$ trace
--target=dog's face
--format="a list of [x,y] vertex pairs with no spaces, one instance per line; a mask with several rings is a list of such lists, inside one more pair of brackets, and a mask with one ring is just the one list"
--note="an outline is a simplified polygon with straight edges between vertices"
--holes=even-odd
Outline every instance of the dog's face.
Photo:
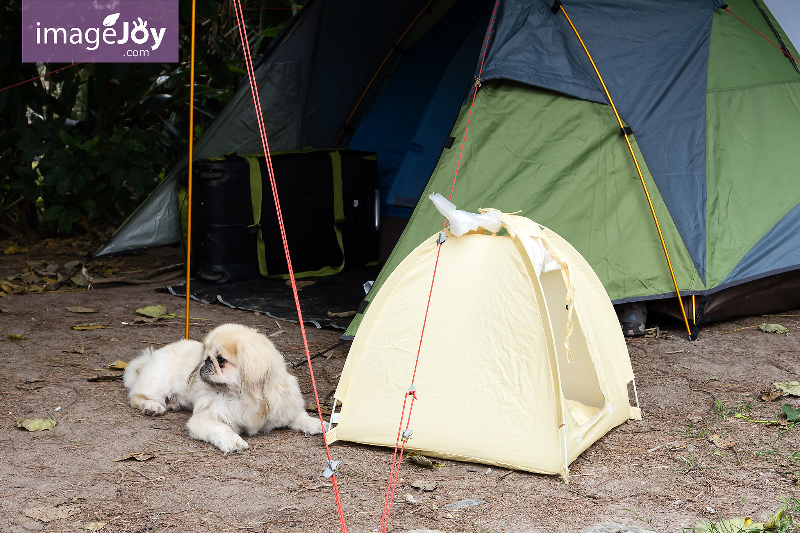
[[202,380],[210,384],[220,386],[231,386],[238,387],[241,383],[241,378],[239,370],[236,364],[237,356],[234,346],[227,346],[223,345],[214,345],[207,347],[204,353],[204,360],[199,369],[199,375]]
[[269,350],[277,352],[269,341],[252,328],[235,324],[225,324],[214,329],[208,334],[203,342],[203,361],[198,370],[199,376],[206,383],[216,386],[222,386],[241,391],[249,390],[255,393],[263,387],[270,374],[270,366],[273,358],[269,356]]

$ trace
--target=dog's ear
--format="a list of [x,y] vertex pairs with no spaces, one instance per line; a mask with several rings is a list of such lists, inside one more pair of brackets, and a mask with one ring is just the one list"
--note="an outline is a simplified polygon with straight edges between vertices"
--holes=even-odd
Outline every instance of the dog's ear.
[[267,338],[253,331],[251,334],[241,336],[237,341],[237,359],[236,363],[240,373],[242,387],[246,389],[253,395],[262,396],[265,389],[269,384],[274,374],[275,356],[274,352],[278,352]]

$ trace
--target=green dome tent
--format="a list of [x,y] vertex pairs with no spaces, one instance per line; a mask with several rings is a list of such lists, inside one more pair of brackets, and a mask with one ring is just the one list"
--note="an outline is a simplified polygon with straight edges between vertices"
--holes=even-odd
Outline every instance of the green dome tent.
[[[797,50],[785,29],[798,9],[781,0],[732,0],[727,7],[719,0],[563,0],[563,5],[593,58],[624,123],[650,195],[674,272],[674,285],[636,168],[606,95],[577,36],[553,1],[498,0],[466,0],[370,2],[312,0],[290,23],[255,67],[270,145],[273,150],[346,147],[376,152],[384,213],[410,219],[403,234],[368,297],[370,301],[399,262],[441,225],[441,216],[423,199],[431,192],[449,192],[460,159],[453,202],[469,212],[487,206],[529,217],[563,236],[588,260],[614,303],[661,300],[681,294],[698,296],[704,304],[699,309],[713,319],[778,310],[800,304],[800,149],[800,74]],[[96,256],[180,240],[176,169],[153,195],[111,238]],[[239,91],[195,147],[196,159],[261,149],[248,86]],[[361,319],[359,314],[345,335],[353,336]],[[474,81],[483,60],[481,80]],[[471,115],[469,105],[478,86]]]

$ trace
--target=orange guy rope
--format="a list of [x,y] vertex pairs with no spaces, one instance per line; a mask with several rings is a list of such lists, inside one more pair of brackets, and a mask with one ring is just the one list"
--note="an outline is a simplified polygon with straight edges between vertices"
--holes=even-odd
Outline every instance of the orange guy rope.
[[188,182],[187,197],[188,201],[187,218],[186,263],[186,289],[185,312],[185,339],[189,340],[190,304],[190,282],[192,219],[192,204],[193,158],[194,116],[195,58],[195,34],[196,0],[192,0],[191,46],[190,63],[189,131],[188,172]]
[[638,161],[623,123],[617,111],[616,107],[597,67],[592,57],[580,35],[577,29],[571,20],[563,6],[560,2],[558,6],[570,25],[581,44],[597,75],[623,133],[642,185],[651,211],[661,243],[672,279],[678,298],[683,318],[689,337],[692,338],[692,333],[675,275],[661,228]]

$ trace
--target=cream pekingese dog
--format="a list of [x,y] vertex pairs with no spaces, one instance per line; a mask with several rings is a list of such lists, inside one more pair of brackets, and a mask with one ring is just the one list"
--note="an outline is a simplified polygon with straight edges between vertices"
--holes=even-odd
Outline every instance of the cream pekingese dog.
[[186,425],[191,437],[212,444],[227,453],[245,450],[249,445],[239,434],[252,435],[278,428],[286,427],[312,435],[322,431],[319,420],[307,414],[297,379],[286,370],[283,358],[268,338],[249,327],[236,324],[224,324],[209,332],[202,343],[190,340],[181,340],[156,350],[147,349],[130,363],[124,372],[123,381],[129,392],[129,399],[132,406],[149,415],[162,415],[168,410],[186,409],[194,411]]

